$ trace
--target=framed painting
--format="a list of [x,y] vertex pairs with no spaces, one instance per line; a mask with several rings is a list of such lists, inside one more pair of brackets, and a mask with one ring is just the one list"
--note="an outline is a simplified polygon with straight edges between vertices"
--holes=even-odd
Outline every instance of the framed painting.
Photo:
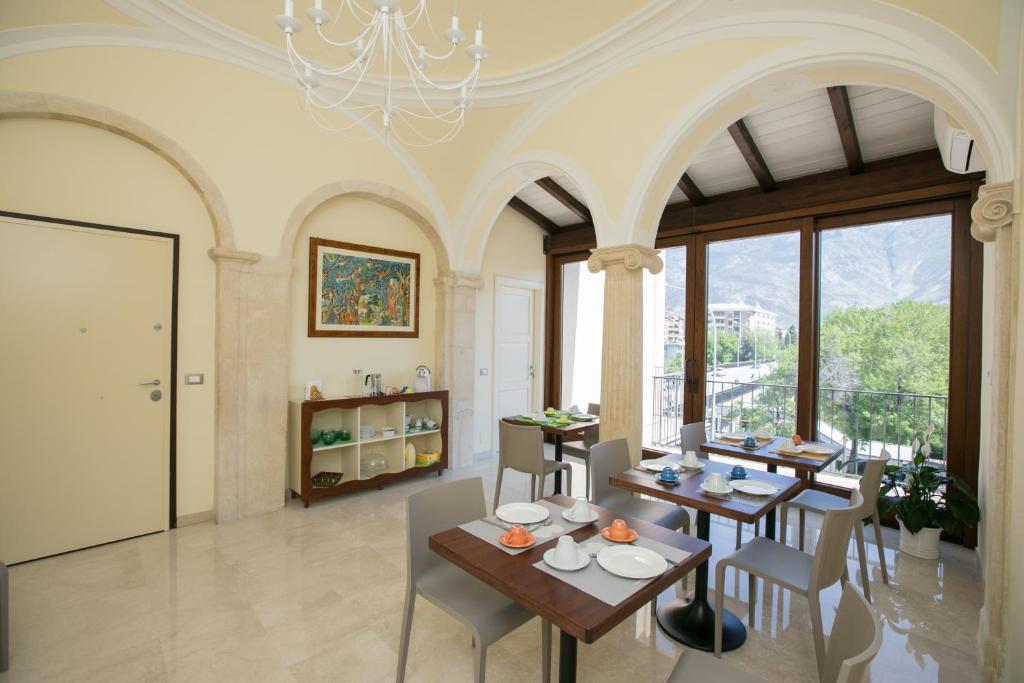
[[309,260],[308,337],[419,337],[419,297],[420,255],[416,253],[392,250],[311,237]]

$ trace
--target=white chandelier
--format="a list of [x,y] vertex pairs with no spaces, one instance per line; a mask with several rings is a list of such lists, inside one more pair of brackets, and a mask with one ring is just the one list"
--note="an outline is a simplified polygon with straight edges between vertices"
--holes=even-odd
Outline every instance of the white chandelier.
[[[451,140],[463,127],[467,105],[478,80],[482,61],[490,52],[483,42],[482,22],[476,27],[474,41],[465,50],[474,62],[468,74],[460,79],[433,80],[425,74],[430,64],[450,59],[467,36],[459,27],[458,12],[452,14],[450,26],[442,36],[450,46],[444,54],[431,54],[424,44],[413,39],[412,32],[422,20],[433,34],[425,0],[417,0],[413,8],[403,13],[399,0],[371,0],[372,11],[355,0],[340,0],[338,12],[333,16],[323,8],[324,0],[316,0],[306,13],[313,23],[326,51],[336,48],[348,48],[348,61],[338,66],[325,66],[299,53],[292,36],[304,26],[295,16],[294,0],[285,0],[283,13],[274,20],[284,31],[286,48],[290,63],[304,91],[304,105],[316,123],[327,130],[348,131],[363,126],[373,131],[369,138],[384,138],[386,145],[391,135],[407,146],[425,147]],[[343,14],[348,14],[357,34],[349,40],[333,40],[326,34],[339,26]],[[346,112],[354,120],[342,126],[328,125],[320,112],[330,110]],[[395,78],[396,63],[407,72],[396,93]],[[379,63],[381,67],[380,75],[368,75]],[[330,87],[325,87],[320,78],[329,79]]]

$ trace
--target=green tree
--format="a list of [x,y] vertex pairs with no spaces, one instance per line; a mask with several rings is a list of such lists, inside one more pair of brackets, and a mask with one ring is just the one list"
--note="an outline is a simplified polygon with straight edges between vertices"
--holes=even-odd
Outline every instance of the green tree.
[[707,342],[707,364],[710,369],[715,363],[715,343],[717,340],[717,362],[721,364],[734,362],[736,360],[739,343],[738,339],[733,332],[720,329],[716,331],[709,329],[707,332],[708,337]]
[[667,359],[664,370],[665,374],[680,372],[682,371],[682,353],[676,353],[673,357]]
[[740,359],[744,361],[750,361],[755,359],[755,355],[758,361],[772,359],[776,356],[778,348],[777,338],[773,333],[766,330],[756,329],[758,330],[751,330],[744,334],[742,338],[740,352]]

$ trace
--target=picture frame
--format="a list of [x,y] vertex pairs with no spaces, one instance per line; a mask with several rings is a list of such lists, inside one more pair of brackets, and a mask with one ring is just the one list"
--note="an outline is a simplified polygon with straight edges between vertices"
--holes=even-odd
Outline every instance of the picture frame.
[[420,254],[351,243],[311,237],[309,256],[308,337],[372,337],[419,338]]

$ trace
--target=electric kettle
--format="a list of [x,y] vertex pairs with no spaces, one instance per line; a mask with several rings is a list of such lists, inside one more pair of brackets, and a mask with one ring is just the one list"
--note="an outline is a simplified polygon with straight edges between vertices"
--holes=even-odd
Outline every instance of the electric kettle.
[[369,385],[369,396],[380,396],[384,394],[382,386],[382,377],[380,373],[370,373],[365,376],[364,381],[364,387]]

